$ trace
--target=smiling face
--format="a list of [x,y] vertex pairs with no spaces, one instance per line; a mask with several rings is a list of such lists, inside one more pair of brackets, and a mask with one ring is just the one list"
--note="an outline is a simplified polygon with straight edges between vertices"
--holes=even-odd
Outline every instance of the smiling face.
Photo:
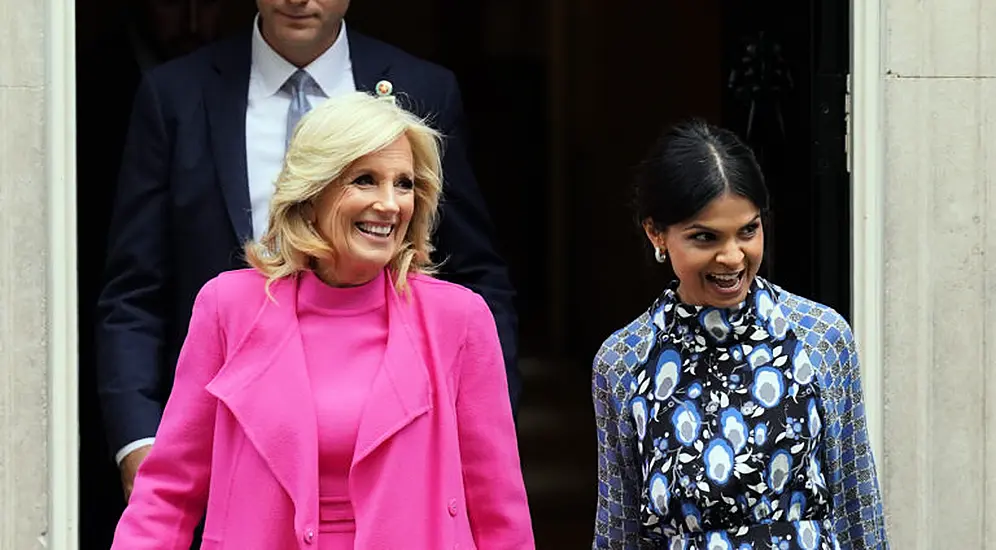
[[713,200],[696,215],[689,219],[658,231],[649,220],[644,223],[644,228],[653,245],[668,254],[674,271],[680,282],[678,292],[682,300],[689,304],[719,307],[732,307],[745,300],[763,259],[764,239],[760,210],[747,198],[725,192]]
[[388,265],[404,244],[415,206],[413,153],[408,138],[403,135],[384,148],[360,158],[351,164],[336,181],[329,185],[314,202],[313,223],[319,234],[330,244],[334,254],[334,259],[319,262],[315,272],[327,283],[336,286],[346,286],[362,284],[371,280]]

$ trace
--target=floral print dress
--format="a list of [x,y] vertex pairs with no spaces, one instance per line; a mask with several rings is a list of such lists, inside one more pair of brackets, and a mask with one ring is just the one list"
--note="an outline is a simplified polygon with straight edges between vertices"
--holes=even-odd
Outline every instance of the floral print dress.
[[744,303],[730,310],[682,304],[674,286],[665,291],[652,310],[657,340],[644,368],[635,373],[636,390],[629,404],[635,426],[638,455],[643,480],[640,516],[644,537],[658,541],[660,548],[690,550],[833,550],[829,492],[822,470],[822,421],[816,369],[785,318],[776,314],[772,291],[758,278]]

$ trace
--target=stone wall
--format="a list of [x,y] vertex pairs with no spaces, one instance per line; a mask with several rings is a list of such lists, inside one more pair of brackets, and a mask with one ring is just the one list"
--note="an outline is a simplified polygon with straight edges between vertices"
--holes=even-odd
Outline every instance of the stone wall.
[[884,457],[880,457],[893,547],[905,550],[976,549],[996,547],[996,271],[996,3],[989,0],[951,0],[940,2],[885,0],[885,19],[885,226]]
[[41,540],[47,526],[47,329],[46,325],[47,253],[47,184],[45,168],[46,64],[46,3],[0,0],[0,548],[24,550],[43,548]]

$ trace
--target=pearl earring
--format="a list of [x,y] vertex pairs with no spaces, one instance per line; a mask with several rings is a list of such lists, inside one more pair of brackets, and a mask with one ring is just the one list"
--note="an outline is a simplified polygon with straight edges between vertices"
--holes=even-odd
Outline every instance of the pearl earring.
[[654,254],[655,258],[658,263],[665,263],[667,259],[667,255],[666,251],[662,251],[660,247],[655,247],[655,251]]

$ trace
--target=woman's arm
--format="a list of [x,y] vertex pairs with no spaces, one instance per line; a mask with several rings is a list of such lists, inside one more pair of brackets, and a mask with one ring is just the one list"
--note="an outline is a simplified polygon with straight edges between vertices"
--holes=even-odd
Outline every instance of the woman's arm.
[[598,492],[593,549],[642,550],[652,548],[640,538],[640,496],[641,470],[636,459],[634,427],[626,404],[629,389],[625,383],[629,376],[629,372],[622,360],[610,361],[606,357],[614,352],[607,341],[597,354],[593,364],[592,391],[597,433],[598,459]]
[[851,329],[844,319],[839,317],[835,325],[839,334],[835,340],[830,331],[825,337],[833,350],[838,350],[837,368],[831,365],[826,391],[832,396],[839,395],[838,409],[840,413],[839,422],[826,426],[826,455],[829,472],[829,483],[833,498],[835,533],[841,550],[888,550],[888,545],[882,500],[868,433],[864,408],[859,359]]
[[173,389],[167,402],[151,453],[139,468],[132,495],[116,530],[112,550],[189,550],[194,529],[205,511],[209,483],[216,401],[204,388],[219,370],[224,360],[224,342],[218,318],[215,279],[205,285],[196,298],[187,336],[178,359]]
[[475,543],[480,550],[527,550],[535,548],[528,505],[521,469],[515,430],[508,393],[504,362],[493,316],[483,299],[474,293],[463,343],[454,368],[459,369],[456,405],[457,422],[468,514]]

